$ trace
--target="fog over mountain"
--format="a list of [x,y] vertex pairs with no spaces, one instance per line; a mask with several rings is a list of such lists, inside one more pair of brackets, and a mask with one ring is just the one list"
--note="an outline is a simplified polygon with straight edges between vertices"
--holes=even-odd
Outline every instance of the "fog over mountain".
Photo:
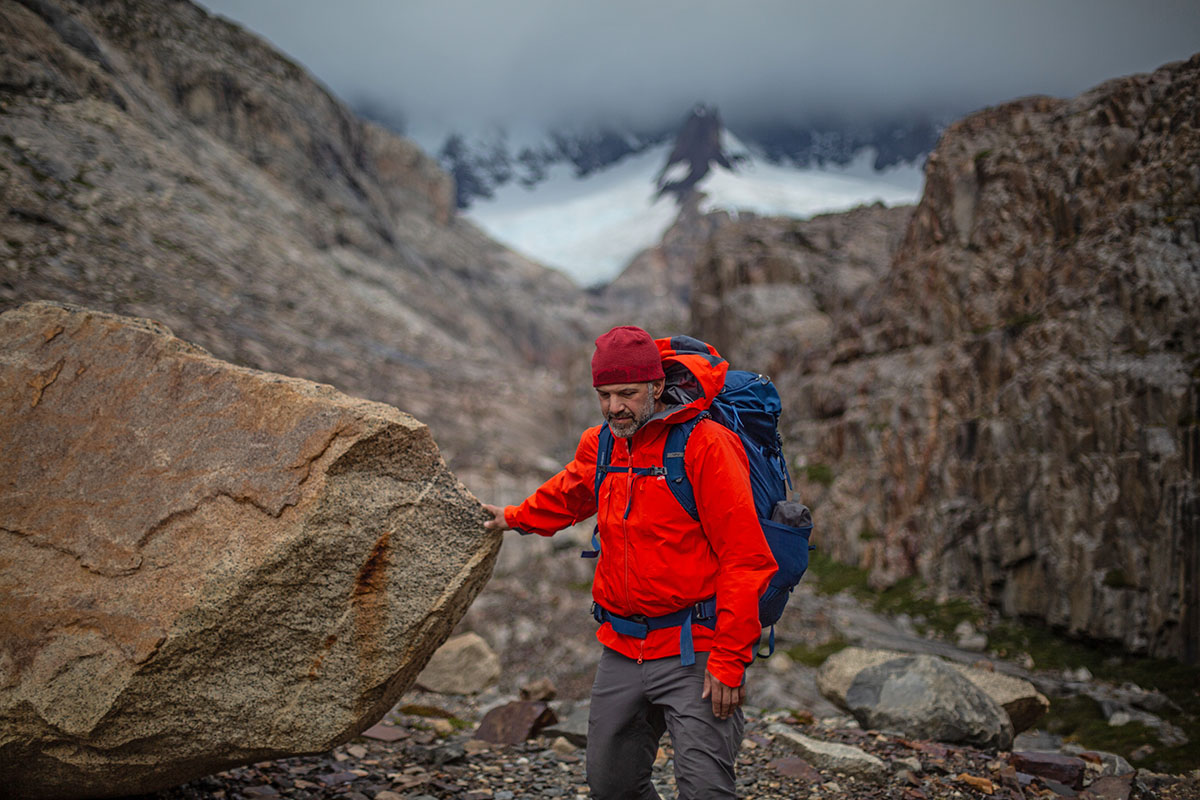
[[481,3],[468,0],[366,0],[336,4],[312,0],[204,0],[203,5],[269,39],[361,111],[401,128],[428,147],[452,130],[474,130],[490,123],[540,128],[620,120],[638,126],[672,125],[697,100],[717,105],[732,126],[818,120],[860,121],[914,113],[958,116],[970,110],[1030,94],[1069,96],[1112,77],[1150,70],[1165,62],[1189,56],[1200,40],[1200,15],[1189,0],[1156,0],[1136,4],[1117,0],[1015,1],[989,4],[934,0],[888,3],[853,0],[836,4],[771,0],[739,4],[711,0],[611,1],[579,3],[539,0]]

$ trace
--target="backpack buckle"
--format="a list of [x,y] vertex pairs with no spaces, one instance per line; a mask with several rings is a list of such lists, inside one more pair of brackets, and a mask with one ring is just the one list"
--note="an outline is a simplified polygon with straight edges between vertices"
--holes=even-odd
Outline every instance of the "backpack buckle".
[[666,468],[663,466],[654,466],[649,469],[648,476],[655,477],[664,477],[668,474]]

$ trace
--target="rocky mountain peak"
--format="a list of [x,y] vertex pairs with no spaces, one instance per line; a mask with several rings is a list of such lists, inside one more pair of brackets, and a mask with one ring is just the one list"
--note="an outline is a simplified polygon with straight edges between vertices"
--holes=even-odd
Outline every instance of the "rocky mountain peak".
[[732,172],[740,158],[726,152],[725,146],[724,128],[719,111],[715,106],[697,104],[688,115],[678,133],[666,163],[656,178],[657,197],[667,194],[673,195],[681,205],[692,192],[695,186],[708,175],[714,164]]

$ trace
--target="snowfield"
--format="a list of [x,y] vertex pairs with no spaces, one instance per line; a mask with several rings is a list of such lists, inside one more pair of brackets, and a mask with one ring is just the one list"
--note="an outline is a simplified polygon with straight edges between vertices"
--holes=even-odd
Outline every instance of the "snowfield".
[[[499,187],[491,200],[478,200],[463,214],[500,242],[544,264],[561,270],[583,285],[604,284],[614,279],[637,253],[658,243],[679,212],[673,197],[656,198],[655,180],[672,148],[667,143],[629,157],[600,172],[578,179],[569,164],[552,165],[549,179],[530,190],[515,182]],[[727,154],[744,156],[733,173],[714,164],[698,187],[707,195],[700,207],[705,211],[718,210],[803,218],[877,202],[892,205],[916,203],[923,189],[923,167],[907,164],[883,171],[872,170],[874,151],[864,150],[855,161],[844,167],[802,168],[772,164],[748,151],[740,142],[725,140]]]

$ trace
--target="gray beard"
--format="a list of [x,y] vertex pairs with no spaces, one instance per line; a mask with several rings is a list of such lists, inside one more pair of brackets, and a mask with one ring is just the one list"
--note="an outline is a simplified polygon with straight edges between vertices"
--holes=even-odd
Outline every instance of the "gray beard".
[[644,413],[630,420],[622,421],[617,421],[610,417],[608,420],[609,427],[614,436],[621,438],[631,438],[640,428],[646,424],[653,415],[654,411],[654,405],[650,403]]

